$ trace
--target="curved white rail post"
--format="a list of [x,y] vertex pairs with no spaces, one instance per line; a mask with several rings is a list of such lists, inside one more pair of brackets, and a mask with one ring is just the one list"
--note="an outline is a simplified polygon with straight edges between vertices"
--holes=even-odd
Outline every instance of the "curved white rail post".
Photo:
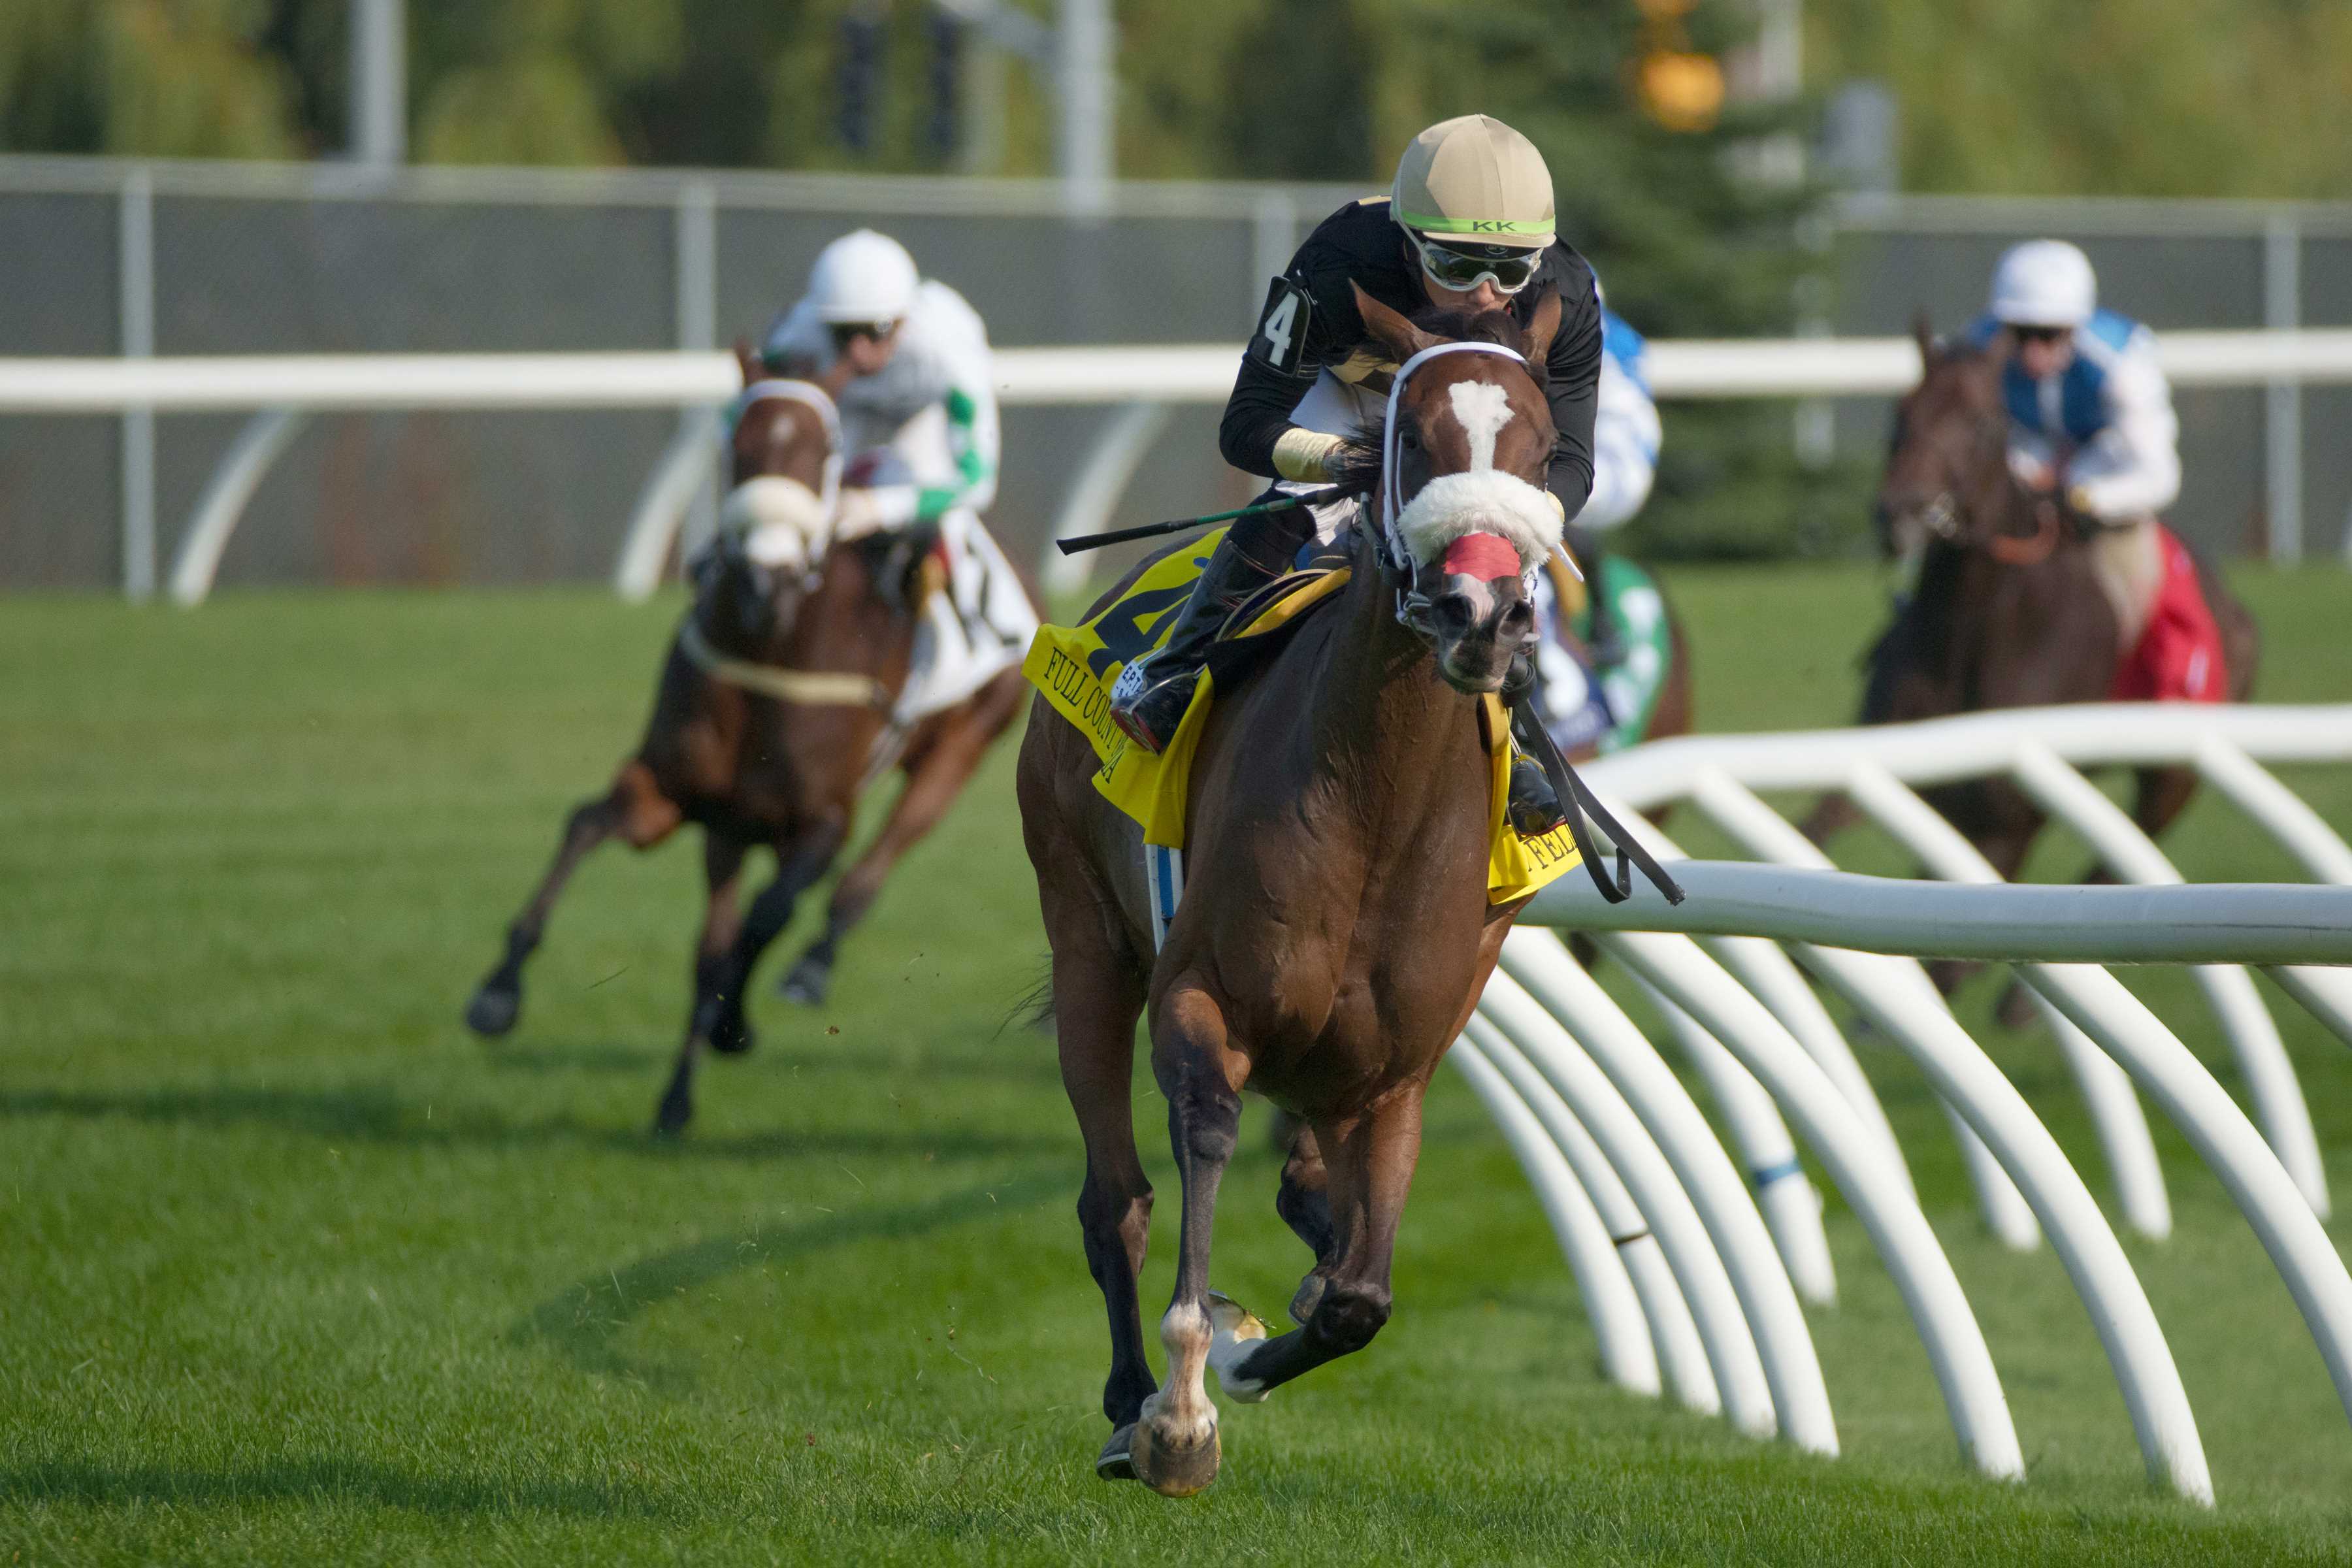
[[2112,975],[2095,966],[2034,963],[2021,966],[2025,977],[2129,1068],[2219,1176],[2271,1255],[2313,1334],[2348,1415],[2352,1415],[2352,1277],[2274,1152],[2199,1060]]
[[1576,1040],[1520,993],[1491,983],[1480,1005],[1484,1016],[1534,1063],[1604,1152],[1660,1246],[1700,1336],[1724,1409],[1735,1427],[1752,1436],[1769,1437],[1776,1430],[1773,1404],[1759,1346],[1729,1273],[1729,1261],[1720,1254],[1675,1169],[1631,1106]]
[[1474,1013],[1464,1037],[1541,1128],[1591,1205],[1603,1246],[1626,1279],[1650,1353],[1650,1393],[1657,1392],[1659,1372],[1683,1407],[1709,1415],[1720,1414],[1721,1401],[1702,1340],[1656,1237],[1601,1149],[1558,1093],[1498,1026]]
[[708,413],[683,420],[652,470],[633,512],[614,574],[614,590],[627,602],[642,602],[660,586],[664,567],[697,492],[712,476],[719,434],[716,416]]
[[2340,971],[2308,966],[2270,965],[2265,971],[2314,1016],[2348,1045],[2352,1045],[2352,977]]
[[[2270,1143],[2317,1215],[2326,1217],[2330,1208],[2326,1181],[2306,1102],[2275,1026],[2248,974],[2236,966],[2200,964],[2190,970],[2235,1051],[2258,1117]],[[2130,816],[2045,744],[2029,740],[2018,745],[2012,773],[2021,788],[2088,839],[2109,870],[2122,880],[2150,885],[2180,884],[2181,875]]]
[[[2097,1047],[2038,991],[2031,991],[2086,1100],[2125,1215],[2137,1230],[2156,1240],[2169,1237],[2171,1225],[2168,1195],[2145,1116],[2124,1070]],[[1846,788],[1850,799],[1920,859],[1938,879],[1973,885],[1997,884],[2003,880],[1984,856],[1926,801],[1875,762],[1856,763]]]
[[[1794,1290],[1753,1201],[1724,1150],[1680,1081],[1634,1026],[1549,932],[1520,929],[1506,936],[1498,977],[1490,980],[1485,1000],[1492,1016],[1532,999],[1564,1024],[1649,1130],[1684,1184],[1724,1260],[1761,1355],[1781,1434],[1808,1451],[1834,1456],[1839,1447],[1818,1357]],[[1525,992],[1497,983],[1516,980]]]
[[262,410],[248,420],[210,478],[182,534],[171,574],[169,590],[173,602],[185,608],[200,605],[208,597],[229,540],[260,482],[306,421],[299,409],[280,407]]
[[2021,1451],[1989,1349],[1948,1258],[1916,1205],[1907,1202],[1882,1168],[1857,1118],[1828,1079],[1763,1005],[1682,935],[1616,931],[1598,938],[1605,948],[1687,1009],[1759,1079],[1797,1123],[1853,1210],[1893,1278],[1923,1342],[1966,1463],[1996,1479],[2017,1479],[2024,1473]]
[[[1951,1016],[1917,967],[1870,953],[1818,945],[1800,936],[1814,924],[1809,910],[1749,900],[1734,911],[1745,926],[1790,942],[1799,962],[1850,999],[1922,1068],[1937,1092],[1966,1118],[2017,1183],[2048,1235],[2111,1362],[2151,1479],[2206,1505],[2212,1501],[2210,1479],[2191,1411],[2165,1338],[2137,1279],[2087,1187],[2019,1092]],[[1675,908],[1635,895],[1640,907],[1605,905],[1580,889],[1557,884],[1537,901],[1553,905],[1552,918],[1587,929],[1704,929],[1714,922],[1697,897]],[[1691,862],[1684,879],[1696,888],[1709,863]],[[1654,851],[1672,852],[1663,835],[1645,829]],[[1986,943],[1985,956],[2011,956],[2004,943]],[[1913,897],[1927,890],[1922,884],[1890,884]],[[2025,894],[2040,890],[2014,887],[2000,891]],[[1741,875],[1764,869],[1740,865]]]
[[[1822,869],[1833,868],[1827,855],[1742,784],[1717,768],[1706,767],[1693,773],[1689,794],[1701,811],[1751,854],[1774,862]],[[2039,1234],[2030,1207],[2000,1165],[1954,1107],[1943,1105],[1988,1226],[2011,1250],[2032,1250],[2039,1242]],[[1924,989],[1933,992],[1922,970],[1918,973]]]
[[[1132,478],[1165,428],[1173,411],[1166,402],[1141,401],[1127,405],[1114,415],[1090,448],[1072,483],[1052,530],[1055,540],[1076,538],[1101,531],[1110,520]],[[1043,552],[1038,574],[1047,595],[1057,597],[1075,595],[1085,587],[1095,562],[1090,553],[1064,554],[1049,542]]]
[[[1785,952],[1767,938],[1703,937],[1700,944],[1772,1011],[1830,1078],[1859,1116],[1889,1170],[1898,1175],[1905,1192],[1916,1200],[1917,1194],[1906,1159],[1883,1107],[1844,1035]],[[2026,1246],[2034,1241],[2028,1213]]]
[[1686,1056],[1704,1079],[1734,1138],[1776,1247],[1802,1300],[1813,1305],[1833,1306],[1836,1297],[1835,1277],[1822,1221],[1823,1202],[1802,1168],[1794,1142],[1771,1097],[1730,1051],[1677,1004],[1646,981],[1639,982]]
[[1640,1300],[1601,1218],[1538,1118],[1473,1043],[1459,1040],[1446,1057],[1465,1079],[1499,1130],[1529,1181],[1573,1272],[1606,1375],[1619,1386],[1653,1397],[1660,1392],[1659,1365]]

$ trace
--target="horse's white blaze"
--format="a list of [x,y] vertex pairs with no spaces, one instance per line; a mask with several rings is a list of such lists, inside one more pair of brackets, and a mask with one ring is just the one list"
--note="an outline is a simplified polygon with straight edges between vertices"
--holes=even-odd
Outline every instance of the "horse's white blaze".
[[1462,380],[1448,388],[1454,412],[1469,439],[1472,471],[1492,470],[1499,434],[1510,422],[1512,414],[1506,388],[1492,383]]

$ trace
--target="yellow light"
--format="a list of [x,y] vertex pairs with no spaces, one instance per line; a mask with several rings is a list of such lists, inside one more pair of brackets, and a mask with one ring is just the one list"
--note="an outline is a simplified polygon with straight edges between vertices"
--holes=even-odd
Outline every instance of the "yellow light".
[[1721,66],[1711,57],[1701,54],[1659,50],[1645,55],[1638,64],[1638,89],[1644,109],[1661,127],[1677,132],[1700,132],[1715,126],[1726,99],[1726,86]]

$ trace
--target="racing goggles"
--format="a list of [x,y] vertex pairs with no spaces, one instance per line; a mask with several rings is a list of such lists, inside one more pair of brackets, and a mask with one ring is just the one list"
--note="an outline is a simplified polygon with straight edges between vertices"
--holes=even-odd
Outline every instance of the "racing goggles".
[[1496,246],[1479,246],[1475,251],[1449,247],[1417,232],[1412,235],[1425,273],[1440,286],[1462,293],[1476,288],[1483,281],[1490,281],[1506,296],[1514,295],[1528,286],[1540,265],[1544,250]]

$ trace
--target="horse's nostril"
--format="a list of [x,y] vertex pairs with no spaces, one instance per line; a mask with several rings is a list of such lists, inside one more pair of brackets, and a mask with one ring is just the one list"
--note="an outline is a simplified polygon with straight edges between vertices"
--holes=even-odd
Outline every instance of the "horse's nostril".
[[1449,635],[1457,637],[1467,633],[1474,622],[1476,609],[1468,595],[1456,592],[1443,595],[1433,605],[1433,618],[1438,628]]

